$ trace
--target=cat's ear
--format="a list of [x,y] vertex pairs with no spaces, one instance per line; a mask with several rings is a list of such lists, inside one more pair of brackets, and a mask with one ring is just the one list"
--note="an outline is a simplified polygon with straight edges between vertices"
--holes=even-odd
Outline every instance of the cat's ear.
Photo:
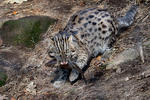
[[[57,33],[58,35],[58,32],[54,32],[50,33],[50,37],[49,35],[50,41],[54,41],[54,38]],[[49,34],[49,31],[48,32]]]
[[54,41],[53,37],[50,37],[49,42],[48,40],[48,44],[49,46],[48,51],[52,51],[52,50],[54,46]]
[[54,41],[54,37],[51,36],[50,39],[50,41],[54,42],[52,41]]
[[48,53],[49,57],[54,58],[55,57],[55,53],[53,52],[54,50],[54,42],[53,38],[50,37],[49,41],[50,39],[49,44]]
[[54,37],[50,37],[49,42],[50,47],[53,47],[54,43]]
[[68,41],[70,45],[73,49],[78,48],[78,44],[76,38],[73,36],[71,34],[68,40]]
[[74,48],[73,36],[71,34],[68,38],[69,46],[70,44],[71,48]]
[[68,39],[68,43],[69,41],[71,43],[73,40],[73,36],[71,34]]
[[55,53],[50,50],[48,52],[49,57],[54,58],[55,57]]

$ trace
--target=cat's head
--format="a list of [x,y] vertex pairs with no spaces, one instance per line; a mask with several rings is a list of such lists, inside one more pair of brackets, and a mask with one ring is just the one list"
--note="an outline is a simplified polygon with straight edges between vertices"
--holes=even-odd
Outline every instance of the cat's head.
[[58,62],[60,65],[64,65],[68,64],[69,61],[75,61],[77,57],[78,53],[79,46],[74,37],[75,36],[69,35],[71,36],[67,36],[64,34],[59,34],[55,35],[52,39],[51,37],[51,44],[49,50],[49,56],[57,60],[57,64]]

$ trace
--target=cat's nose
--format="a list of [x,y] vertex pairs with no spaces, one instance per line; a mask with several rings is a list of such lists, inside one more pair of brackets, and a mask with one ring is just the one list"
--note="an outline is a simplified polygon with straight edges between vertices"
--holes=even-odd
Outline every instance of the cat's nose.
[[62,65],[67,65],[69,63],[66,61],[59,63]]

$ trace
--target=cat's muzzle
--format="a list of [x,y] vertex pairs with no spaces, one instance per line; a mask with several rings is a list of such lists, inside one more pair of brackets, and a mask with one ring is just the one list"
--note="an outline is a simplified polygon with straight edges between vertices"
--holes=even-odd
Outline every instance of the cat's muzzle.
[[62,65],[67,65],[69,63],[66,61],[62,62],[59,63]]

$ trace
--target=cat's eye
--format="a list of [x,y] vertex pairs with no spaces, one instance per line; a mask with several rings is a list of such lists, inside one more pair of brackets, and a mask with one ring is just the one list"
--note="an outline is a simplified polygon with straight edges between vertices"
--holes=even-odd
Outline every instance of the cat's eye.
[[70,50],[73,52],[75,52],[75,50]]
[[49,57],[54,58],[55,57],[55,53],[54,53],[50,51],[48,53]]

